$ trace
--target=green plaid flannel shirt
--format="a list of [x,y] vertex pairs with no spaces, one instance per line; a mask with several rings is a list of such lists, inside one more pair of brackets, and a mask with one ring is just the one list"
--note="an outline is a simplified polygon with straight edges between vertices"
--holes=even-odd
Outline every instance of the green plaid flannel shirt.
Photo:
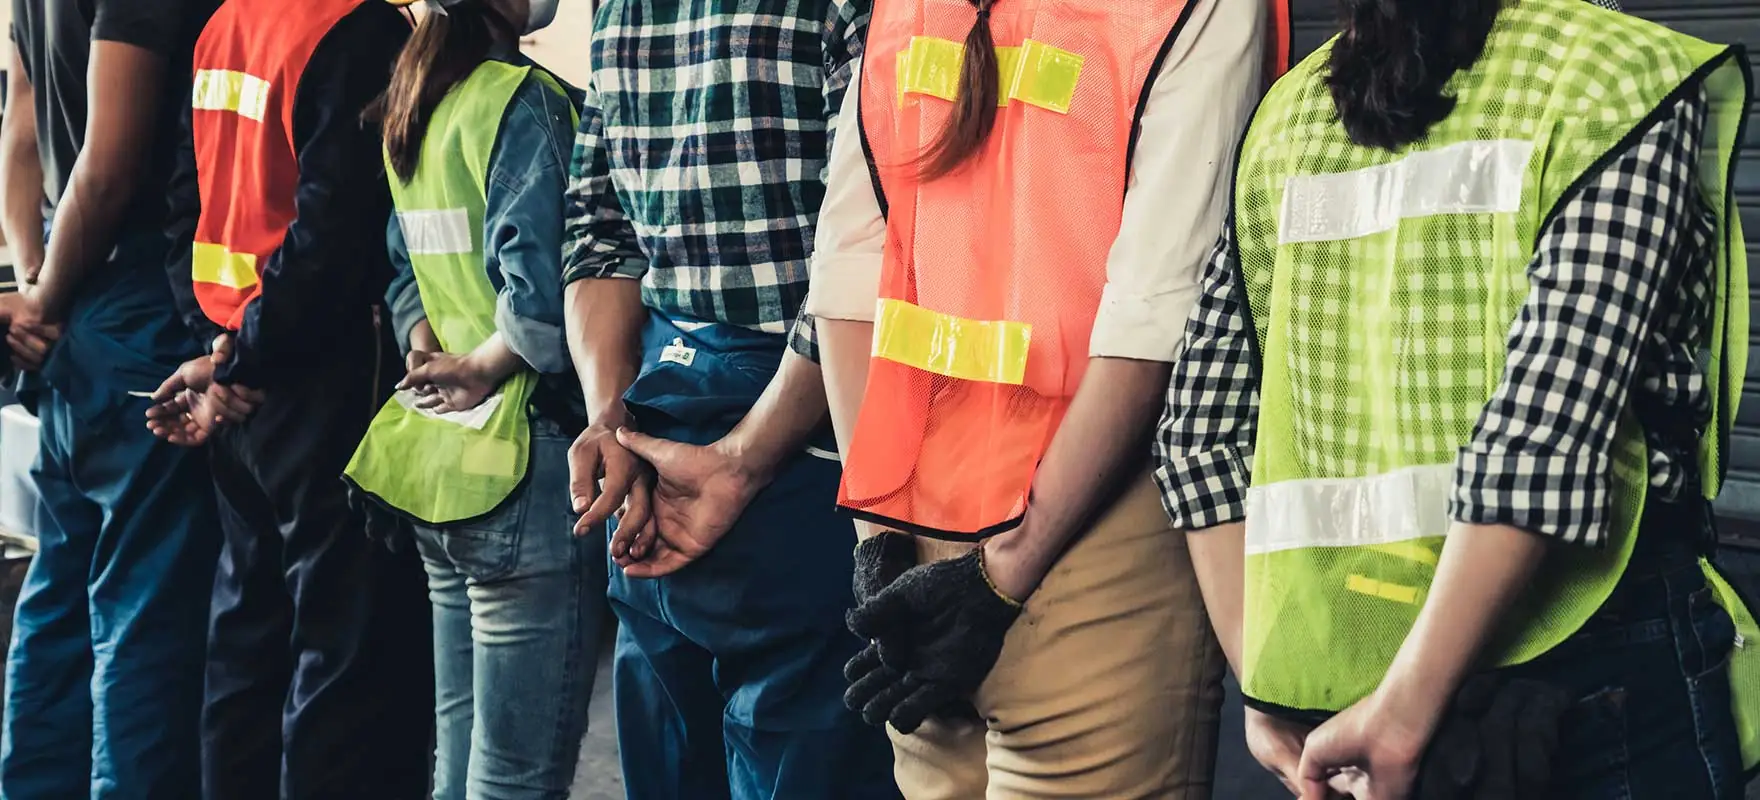
[[599,9],[591,48],[592,76],[575,146],[566,203],[563,264],[565,281],[612,277],[641,279],[645,304],[683,323],[724,323],[789,337],[794,350],[817,359],[812,319],[800,312],[808,287],[808,265],[837,110],[863,43],[871,0],[609,0]]

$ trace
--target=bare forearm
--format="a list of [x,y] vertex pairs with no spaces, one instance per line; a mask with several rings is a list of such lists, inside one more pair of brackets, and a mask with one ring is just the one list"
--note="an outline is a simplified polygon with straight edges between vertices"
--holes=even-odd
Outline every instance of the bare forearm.
[[1242,644],[1245,524],[1236,522],[1190,533],[1186,538],[1194,568],[1209,619],[1230,666],[1236,675],[1240,675]]
[[1118,495],[1126,482],[1135,478],[1147,459],[1150,427],[1162,410],[1171,367],[1167,363],[1113,358],[1093,358],[1081,386],[1043,458],[1035,477],[1026,520],[1019,529],[995,537],[988,545],[990,558],[998,566],[997,585],[1017,598],[1030,594],[1070,541],[1104,502]]
[[619,278],[577,280],[567,287],[565,321],[571,356],[583,391],[589,420],[615,427],[629,423],[622,397],[638,375],[641,357],[640,335],[647,313],[641,301],[639,281]]
[[[839,451],[847,459],[865,392],[871,357],[873,326],[871,322],[840,320],[818,317],[816,321],[822,370],[828,408],[836,436]],[[865,539],[881,532],[878,527],[865,521],[856,520],[858,538]]]
[[522,369],[526,363],[507,344],[502,334],[498,331],[485,340],[470,352],[467,356],[488,383],[498,385]]
[[814,431],[824,423],[827,413],[826,391],[822,372],[818,364],[790,349],[784,355],[779,370],[754,406],[726,438],[726,442],[747,469],[761,476],[768,476],[790,455],[800,451]]
[[1512,527],[1456,524],[1449,535],[1424,607],[1404,642],[1379,691],[1403,707],[1425,710],[1433,724],[1464,677],[1478,666],[1486,645],[1511,604],[1522,592],[1547,554],[1544,539]]
[[70,175],[69,184],[58,204],[38,284],[38,298],[45,320],[59,321],[84,277],[107,257],[114,246],[137,189],[166,66],[164,58],[136,46],[107,41],[95,41],[88,66],[88,116],[85,143]]
[[0,123],[0,163],[3,167],[4,194],[0,198],[0,227],[11,250],[14,264],[23,279],[35,280],[44,256],[42,237],[43,176],[35,129],[35,115],[33,93],[15,53],[8,82],[10,96],[4,118]]

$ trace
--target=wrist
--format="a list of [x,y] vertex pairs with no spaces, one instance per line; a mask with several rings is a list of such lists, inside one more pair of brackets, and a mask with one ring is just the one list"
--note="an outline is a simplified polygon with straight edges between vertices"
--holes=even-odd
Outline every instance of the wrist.
[[750,436],[743,433],[739,425],[734,430],[713,445],[727,460],[730,465],[744,480],[749,486],[758,487],[768,484],[774,472],[775,466],[775,459],[755,445]]
[[1415,668],[1402,668],[1397,662],[1370,697],[1376,712],[1374,716],[1406,734],[1403,739],[1416,741],[1419,749],[1426,743],[1439,724],[1450,703],[1456,687],[1457,682],[1426,674]]
[[980,546],[983,552],[986,575],[993,588],[1006,599],[1023,601],[1034,593],[1049,571],[1053,559],[1046,554],[1029,530],[1029,522],[1024,519],[1022,525],[1011,531],[991,537]]

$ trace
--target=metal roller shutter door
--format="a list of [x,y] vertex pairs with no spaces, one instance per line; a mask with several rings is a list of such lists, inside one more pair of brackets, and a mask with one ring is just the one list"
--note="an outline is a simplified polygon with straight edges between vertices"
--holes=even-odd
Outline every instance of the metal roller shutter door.
[[[1749,334],[1756,352],[1750,360],[1746,392],[1737,418],[1738,429],[1732,441],[1730,479],[1718,504],[1726,532],[1742,537],[1743,543],[1760,549],[1760,277],[1752,277],[1757,323]],[[1751,49],[1760,47],[1760,0],[1622,0],[1627,11],[1712,41],[1747,44]],[[1760,123],[1760,119],[1751,119],[1737,178],[1737,187],[1749,244],[1750,266],[1760,269]],[[1334,0],[1293,0],[1293,46],[1298,58],[1312,51],[1336,31]]]

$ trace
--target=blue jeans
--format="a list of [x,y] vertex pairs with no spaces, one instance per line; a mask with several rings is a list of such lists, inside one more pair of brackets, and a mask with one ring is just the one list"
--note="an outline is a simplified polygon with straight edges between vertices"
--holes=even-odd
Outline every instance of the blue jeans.
[[[842,667],[862,644],[845,628],[844,615],[852,604],[854,525],[834,510],[840,465],[804,452],[786,462],[712,551],[673,575],[655,580],[630,579],[613,568],[609,595],[620,622],[614,669],[617,726],[626,790],[631,800],[880,800],[900,797],[892,776],[892,750],[886,735],[844,708]],[[626,397],[646,433],[700,445],[714,441],[744,414],[775,372],[783,349],[780,338],[719,325],[688,332],[656,317],[644,335],[644,372]],[[688,365],[659,360],[662,348],[676,338],[697,351]]]
[[1567,689],[1578,700],[1564,718],[1549,798],[1561,800],[1736,800],[1742,796],[1741,756],[1732,712],[1728,668],[1736,631],[1728,614],[1714,603],[1687,528],[1705,523],[1688,512],[1653,514],[1625,576],[1611,598],[1578,633],[1540,659],[1511,671]]
[[527,483],[497,511],[482,520],[447,528],[416,527],[416,540],[426,566],[434,623],[437,741],[434,800],[565,800],[574,777],[595,677],[597,646],[605,618],[606,538],[600,533],[577,538],[572,532],[575,516],[568,511],[568,438],[547,423],[535,423]]
[[157,441],[143,426],[147,400],[130,397],[128,391],[151,391],[194,347],[186,330],[173,318],[173,302],[158,262],[144,259],[132,271],[113,265],[93,277],[71,311],[64,336],[48,359],[35,400],[41,427],[40,449],[32,475],[43,500],[34,513],[40,549],[29,570],[19,602],[7,668],[1,795],[10,800],[70,800],[74,798],[193,798],[199,796],[198,729],[210,588],[221,541],[205,454]]

